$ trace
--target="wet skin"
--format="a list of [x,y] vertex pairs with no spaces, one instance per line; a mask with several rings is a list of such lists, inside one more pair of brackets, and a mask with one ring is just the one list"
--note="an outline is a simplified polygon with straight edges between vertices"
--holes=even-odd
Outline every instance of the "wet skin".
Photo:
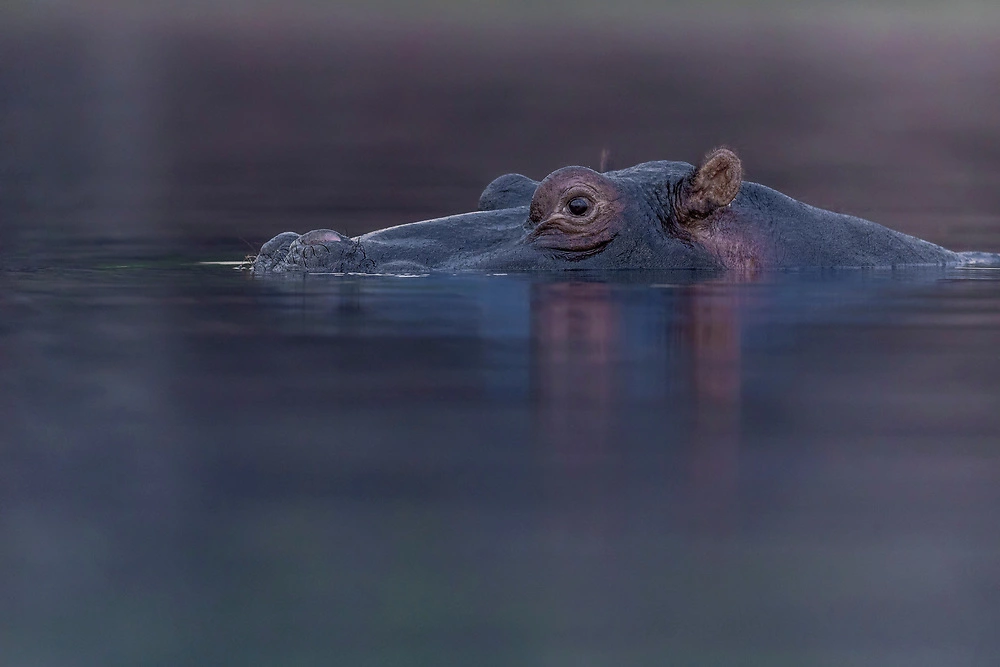
[[966,256],[863,219],[811,207],[759,184],[743,182],[740,159],[728,149],[716,149],[698,167],[682,162],[647,162],[625,170],[600,173],[580,166],[558,169],[540,182],[513,173],[500,177],[486,187],[475,212],[401,225],[350,238],[331,230],[315,230],[302,235],[285,231],[264,244],[252,267],[255,274],[298,272],[348,272],[393,273],[478,270],[495,271],[665,269],[696,269],[750,272],[771,268],[820,267],[868,267],[906,265],[958,265],[967,260]]

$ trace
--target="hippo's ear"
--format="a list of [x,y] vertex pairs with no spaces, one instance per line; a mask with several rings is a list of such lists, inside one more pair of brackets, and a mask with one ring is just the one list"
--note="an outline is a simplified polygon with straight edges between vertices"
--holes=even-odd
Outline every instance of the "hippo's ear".
[[718,148],[708,154],[693,174],[682,181],[678,189],[675,203],[678,220],[683,224],[690,224],[705,219],[717,210],[730,204],[738,194],[742,181],[742,167],[740,159],[731,151],[725,148]]

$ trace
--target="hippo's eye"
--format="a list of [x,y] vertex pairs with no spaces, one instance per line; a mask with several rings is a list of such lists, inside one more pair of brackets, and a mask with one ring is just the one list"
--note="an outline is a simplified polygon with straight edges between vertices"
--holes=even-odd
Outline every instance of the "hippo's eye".
[[575,216],[584,216],[589,211],[591,204],[589,200],[583,197],[576,197],[568,202],[567,207],[570,212]]

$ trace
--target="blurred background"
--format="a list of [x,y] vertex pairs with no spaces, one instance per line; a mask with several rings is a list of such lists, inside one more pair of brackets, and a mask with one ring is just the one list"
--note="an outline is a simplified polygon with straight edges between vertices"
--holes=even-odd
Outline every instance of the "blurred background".
[[970,0],[948,2],[645,2],[464,3],[441,0],[353,3],[237,1],[150,3],[13,0],[0,7],[0,167],[5,174],[0,206],[20,213],[3,217],[6,250],[17,240],[34,255],[58,242],[156,240],[161,249],[233,259],[279,231],[331,227],[352,235],[386,225],[473,209],[483,186],[502,172],[520,172],[538,179],[566,163],[596,166],[605,148],[618,168],[654,158],[696,161],[711,147],[726,143],[742,154],[748,177],[818,206],[860,215],[956,249],[1000,250],[997,230],[985,222],[1000,209],[1000,15],[994,2]]

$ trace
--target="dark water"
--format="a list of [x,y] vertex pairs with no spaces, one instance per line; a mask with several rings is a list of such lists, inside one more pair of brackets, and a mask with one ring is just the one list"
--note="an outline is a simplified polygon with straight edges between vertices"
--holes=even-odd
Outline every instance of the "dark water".
[[995,665],[1000,658],[1000,270],[981,269],[781,272],[749,283],[697,274],[356,276],[259,280],[204,260],[237,260],[279,230],[333,226],[349,233],[472,207],[483,184],[506,170],[538,177],[565,163],[593,164],[610,145],[620,166],[648,158],[695,159],[710,146],[726,142],[740,150],[752,178],[819,205],[859,214],[961,250],[1000,250],[999,45],[988,28],[729,26],[693,23],[680,30],[561,41],[544,31],[452,33],[439,27],[237,31],[64,24],[6,29],[0,63],[0,455],[0,666],[39,665]]
[[783,274],[749,285],[679,275],[573,276],[318,277],[257,282],[227,268],[171,267],[27,272],[3,277],[0,395],[3,399],[0,579],[4,664],[665,664],[993,664],[1000,653],[999,412],[1000,270]]

